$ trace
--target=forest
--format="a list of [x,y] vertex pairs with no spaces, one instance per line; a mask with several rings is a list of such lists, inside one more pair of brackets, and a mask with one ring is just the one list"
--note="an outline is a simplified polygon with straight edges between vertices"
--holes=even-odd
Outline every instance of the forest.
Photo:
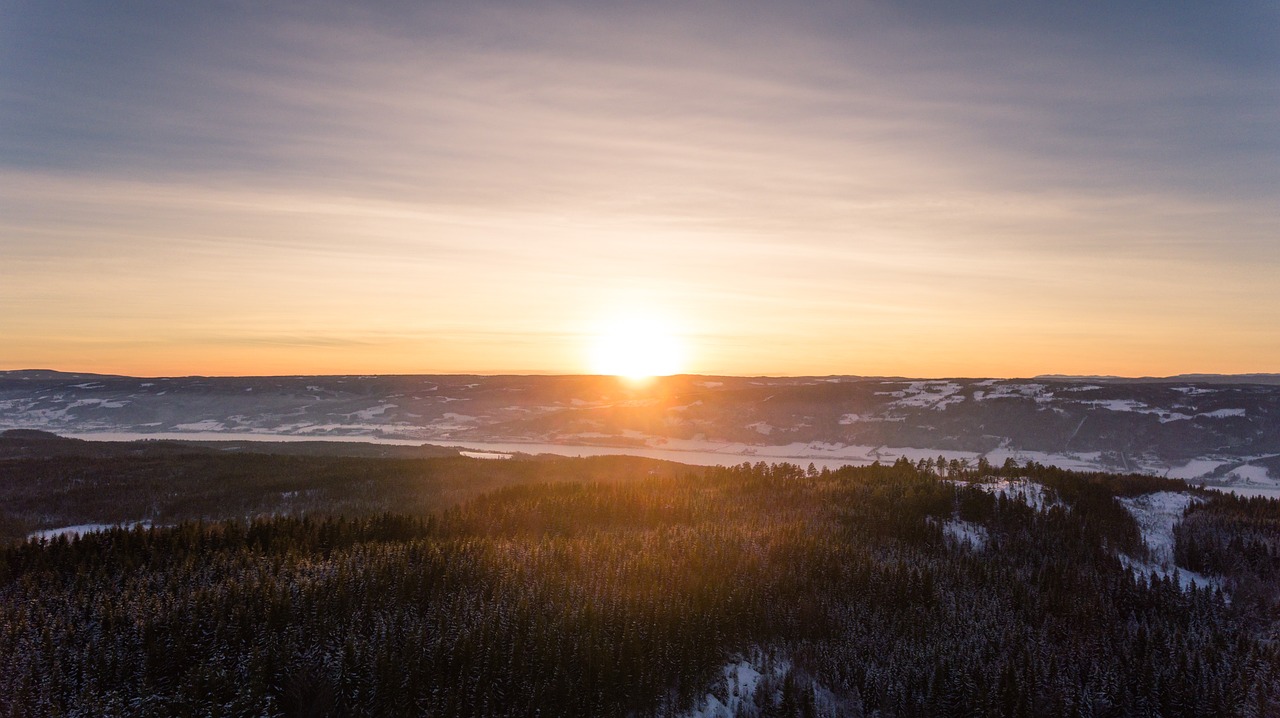
[[[398,459],[172,455],[0,459],[0,483],[10,527],[34,530],[54,521],[151,520],[153,525],[48,539],[11,538],[0,552],[0,716],[710,716],[714,704],[751,716],[1280,716],[1280,502],[1201,492],[1175,531],[1178,566],[1215,577],[1211,589],[1129,569],[1120,558],[1145,556],[1140,528],[1118,499],[1159,491],[1194,491],[1182,483],[1148,476],[1075,473],[1037,465],[973,466],[934,461],[820,471],[787,464],[703,468],[619,458],[485,461],[461,458]],[[1038,506],[983,488],[1000,478],[1033,480],[1050,500]],[[723,668],[747,660],[763,677],[753,696]],[[955,526],[981,527],[983,541],[957,540]],[[309,499],[284,507],[276,499],[293,491]]]

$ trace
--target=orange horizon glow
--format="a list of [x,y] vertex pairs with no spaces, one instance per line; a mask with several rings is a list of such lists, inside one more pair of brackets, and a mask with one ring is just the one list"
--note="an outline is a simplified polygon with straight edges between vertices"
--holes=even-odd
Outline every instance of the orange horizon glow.
[[706,352],[701,352],[701,360],[672,371],[638,372],[607,371],[587,359],[558,365],[521,364],[514,356],[508,364],[493,356],[487,362],[470,365],[441,364],[425,361],[419,356],[316,356],[313,352],[300,355],[284,352],[262,353],[251,350],[225,350],[221,353],[196,350],[188,352],[175,352],[148,358],[125,352],[118,356],[99,356],[97,360],[62,360],[0,361],[0,371],[32,369],[142,377],[191,376],[400,375],[444,374],[513,375],[620,375],[638,378],[654,375],[759,376],[782,377],[819,376],[899,376],[915,378],[1026,378],[1043,375],[1158,377],[1188,374],[1263,374],[1275,371],[1247,363],[1159,364],[1095,364],[1085,361],[1038,365],[1033,360],[965,362],[883,361],[840,362],[828,360],[802,364],[763,364],[707,363]]
[[[1073,24],[1074,10],[1043,8],[952,23],[953,7],[934,19],[893,4],[766,4],[738,14],[711,7],[571,4],[435,5],[418,13],[303,12],[267,3],[252,14],[206,11],[154,13],[108,8],[83,14],[32,3],[3,27],[13,54],[0,84],[0,369],[42,368],[135,375],[235,375],[608,372],[794,376],[1026,377],[1047,374],[1154,376],[1280,372],[1280,271],[1279,98],[1262,62],[1280,57],[1268,25],[1231,11],[1184,8],[1183,23],[1144,27],[1140,49],[1116,40],[1129,11],[1093,8],[1104,21]],[[1217,53],[1193,42],[1211,18],[1231,30]],[[609,324],[634,314],[661,326],[610,338]]]

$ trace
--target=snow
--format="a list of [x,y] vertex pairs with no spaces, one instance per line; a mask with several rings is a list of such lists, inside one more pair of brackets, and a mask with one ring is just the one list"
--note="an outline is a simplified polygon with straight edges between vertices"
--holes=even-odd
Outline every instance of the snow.
[[758,433],[764,435],[769,435],[773,432],[775,427],[765,422],[755,422],[746,426],[746,428],[755,430]]
[[491,460],[512,459],[512,453],[476,451],[459,451],[460,455],[470,458]]
[[31,540],[35,539],[52,540],[60,536],[65,536],[69,539],[92,533],[103,532],[119,526],[130,528],[137,526],[145,528],[152,526],[149,521],[139,521],[137,522],[125,522],[121,524],[107,524],[95,523],[75,525],[37,531],[28,534],[27,539]]
[[905,389],[898,391],[877,393],[897,397],[897,400],[887,406],[894,407],[909,407],[924,408],[931,407],[937,410],[943,410],[945,406],[963,401],[964,395],[956,396],[962,387],[958,384],[953,382],[939,381],[914,381],[908,383]]
[[990,535],[986,528],[978,524],[953,518],[942,524],[944,535],[949,539],[959,545],[967,544],[978,550],[985,548]]
[[1000,479],[974,482],[953,481],[959,485],[966,485],[974,487],[997,496],[1002,495],[1006,496],[1011,500],[1018,500],[1037,510],[1042,511],[1060,504],[1056,499],[1051,499],[1041,484],[1025,479]]
[[1270,487],[1246,486],[1207,486],[1206,488],[1232,494],[1243,497],[1261,497],[1271,499],[1280,499],[1280,487],[1268,486]]
[[347,414],[363,421],[372,421],[376,417],[385,414],[387,410],[397,408],[397,404],[383,404]]
[[1108,399],[1104,400],[1094,400],[1079,402],[1085,405],[1098,407],[1115,412],[1126,412],[1156,415],[1161,423],[1191,419],[1191,416],[1183,413],[1156,407],[1152,407],[1140,401],[1127,399]]
[[1193,585],[1201,589],[1210,588],[1222,588],[1222,583],[1220,579],[1202,574],[1179,567],[1170,567],[1150,562],[1142,562],[1125,555],[1119,556],[1123,565],[1134,573],[1135,578],[1145,581],[1153,573],[1162,579],[1176,577],[1181,590],[1186,591]]
[[[1192,415],[1167,409],[1150,406],[1143,402],[1129,399],[1084,400],[1080,404],[1097,407],[1115,412],[1124,412],[1156,415],[1161,423],[1193,419]],[[1241,408],[1230,408],[1195,414],[1195,417],[1217,418],[1242,417],[1246,416],[1246,410]]]
[[1220,587],[1221,583],[1218,579],[1177,567],[1174,561],[1175,540],[1173,533],[1174,526],[1180,522],[1187,508],[1201,499],[1187,493],[1166,491],[1151,493],[1136,497],[1124,497],[1117,499],[1134,518],[1140,528],[1143,540],[1150,553],[1150,560],[1142,561],[1123,555],[1119,556],[1123,564],[1134,573],[1137,578],[1145,580],[1152,572],[1162,578],[1177,576],[1181,588],[1185,590],[1194,585],[1203,588]]
[[94,441],[130,441],[153,440],[204,441],[251,441],[296,442],[321,440],[336,442],[357,442],[389,445],[420,446],[424,445],[423,440],[395,439],[376,436],[324,436],[272,433],[265,431],[241,432],[208,431],[198,432],[129,432],[101,431],[99,432],[58,432],[62,437]]
[[1266,467],[1249,464],[1244,464],[1233,469],[1227,473],[1227,479],[1242,482],[1248,484],[1258,484],[1271,486],[1275,486],[1277,482],[1271,478]]
[[1187,507],[1200,500],[1188,493],[1164,491],[1142,495],[1137,497],[1123,497],[1118,499],[1134,518],[1142,533],[1142,537],[1154,560],[1163,564],[1172,564],[1174,547],[1173,527],[1180,522]]
[[754,706],[754,695],[763,676],[751,664],[744,660],[740,660],[722,667],[723,679],[727,686],[727,695],[724,701],[711,693],[707,693],[701,704],[691,712],[686,714],[686,718],[732,718],[739,715],[739,710],[749,705]]
[[212,419],[200,420],[202,421],[174,425],[174,429],[181,431],[219,431],[226,428],[223,422],[217,421]]
[[[692,710],[678,714],[679,718],[733,718],[737,716],[761,716],[770,703],[775,709],[781,697],[781,687],[794,668],[793,661],[785,657],[766,657],[759,648],[752,650],[750,659],[735,657],[722,667],[719,675],[705,695]],[[848,706],[826,687],[816,682],[810,684],[807,680],[801,685],[808,685],[812,691],[813,703],[817,716],[849,715]]]
[[1089,405],[1104,408],[1111,411],[1120,412],[1134,412],[1145,413],[1150,408],[1144,403],[1136,400],[1120,399],[1108,399],[1106,400],[1093,400],[1080,402]]
[[1030,397],[1041,398],[1046,385],[1034,384],[984,384],[991,387],[990,391],[975,393],[975,401],[983,401],[1002,398],[1025,398]]
[[1228,408],[1197,414],[1197,416],[1211,418],[1246,417],[1246,410],[1242,408]]
[[905,421],[905,417],[885,417],[866,415],[862,415],[855,413],[843,414],[837,423],[841,425],[850,425],[858,423],[899,422]]
[[129,402],[128,400],[114,401],[103,399],[80,399],[73,402],[66,407],[66,410],[82,407],[91,406],[99,408],[112,409],[125,407]]
[[1176,479],[1189,480],[1209,475],[1218,468],[1228,463],[1227,461],[1208,459],[1194,459],[1181,466],[1165,472],[1167,477]]

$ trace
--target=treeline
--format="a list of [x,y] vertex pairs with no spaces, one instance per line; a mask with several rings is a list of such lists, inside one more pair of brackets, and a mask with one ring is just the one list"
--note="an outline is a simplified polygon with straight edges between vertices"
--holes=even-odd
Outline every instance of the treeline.
[[[146,521],[156,524],[174,524],[182,521],[321,513],[350,516],[369,516],[391,511],[421,516],[453,506],[486,491],[512,484],[557,480],[586,481],[624,481],[653,474],[675,475],[685,470],[680,464],[631,457],[609,456],[577,460],[562,458],[510,461],[483,461],[459,457],[408,459],[213,453],[178,453],[176,448],[157,443],[138,456],[92,456],[59,454],[0,459],[0,543],[22,539],[32,531],[93,523],[108,524]],[[62,449],[61,440],[40,442]]]
[[[616,481],[520,482],[431,515],[290,516],[101,533],[0,549],[0,715],[676,716],[696,704],[732,655],[766,652],[789,667],[750,710],[773,716],[1268,716],[1280,713],[1280,651],[1257,633],[1264,616],[1217,591],[1181,590],[1169,579],[1136,579],[1115,554],[1141,544],[1129,514],[1104,508],[1114,490],[1100,477],[1054,474],[1062,502],[1044,511],[901,463],[821,472],[790,465],[746,465]],[[1202,510],[1263,533],[1277,503],[1211,504]],[[982,550],[950,540],[942,527],[951,520],[980,524],[991,537]]]
[[1175,557],[1178,564],[1198,572],[1221,576],[1234,601],[1244,610],[1258,619],[1260,628],[1271,631],[1274,640],[1280,637],[1280,576],[1280,501],[1257,497],[1249,498],[1225,494],[1215,496],[1211,501],[1191,506],[1182,522],[1175,527]]

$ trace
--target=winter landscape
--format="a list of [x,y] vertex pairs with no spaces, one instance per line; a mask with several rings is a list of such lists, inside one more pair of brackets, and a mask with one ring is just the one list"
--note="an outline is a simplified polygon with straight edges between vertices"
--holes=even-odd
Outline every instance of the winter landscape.
[[974,463],[1034,462],[1078,470],[1147,473],[1246,492],[1280,488],[1280,376],[1171,378],[1143,381],[1058,377],[1023,380],[919,380],[853,377],[767,378],[676,376],[659,378],[640,386],[605,376],[202,377],[142,379],[43,372],[0,372],[0,429],[36,429],[88,439],[196,439],[351,440],[464,447],[486,452],[577,455],[626,453],[695,464],[730,464],[761,459],[830,467],[943,457]]
[[1280,718],[1280,5],[1271,0],[1217,3],[828,0],[529,0],[308,2],[0,1],[0,718]]

